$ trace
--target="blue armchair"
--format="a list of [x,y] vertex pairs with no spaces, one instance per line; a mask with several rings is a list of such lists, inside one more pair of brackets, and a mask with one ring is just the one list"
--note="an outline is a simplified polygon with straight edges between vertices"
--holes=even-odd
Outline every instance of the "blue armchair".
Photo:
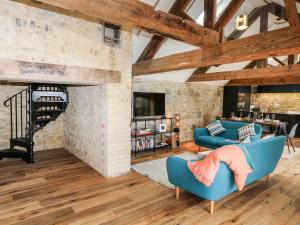
[[[220,166],[213,183],[210,187],[207,187],[197,180],[187,167],[187,161],[183,159],[174,156],[167,159],[167,168],[168,178],[171,183],[176,186],[176,197],[179,198],[179,190],[182,189],[187,191],[199,197],[210,201],[210,213],[213,213],[214,202],[237,190],[234,179],[234,175],[230,169],[225,163],[221,162]],[[285,139],[284,135],[275,137],[248,144],[242,145],[247,148],[249,155],[254,166],[253,172],[249,174],[246,181],[246,185],[249,184],[266,176],[273,172],[282,154],[284,147]]]
[[[195,128],[194,133],[194,141],[196,145],[205,147],[213,149],[219,148],[220,147],[226,145],[234,144],[233,140],[237,140],[239,138],[238,135],[238,129],[249,124],[250,123],[241,122],[229,121],[221,120],[221,124],[226,130],[225,132],[219,135],[215,136],[211,136],[209,133],[207,128]],[[262,133],[262,126],[258,124],[255,124],[255,130],[256,134],[255,136],[251,136],[251,142],[255,142],[259,140],[260,140]]]

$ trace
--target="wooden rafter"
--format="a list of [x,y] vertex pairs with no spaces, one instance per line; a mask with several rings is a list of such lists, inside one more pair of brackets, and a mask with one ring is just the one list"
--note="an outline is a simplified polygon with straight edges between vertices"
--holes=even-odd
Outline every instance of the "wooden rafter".
[[275,60],[278,64],[282,65],[285,65],[285,63],[284,63],[276,57],[272,57],[274,61]]
[[204,27],[205,27],[213,29],[215,25],[216,20],[216,16],[217,0],[204,0]]
[[181,53],[156,59],[143,62],[133,65],[133,73],[135,76],[155,73],[186,69],[198,67],[203,67],[222,64],[254,60],[263,59],[275,56],[281,56],[300,53],[300,30],[292,31],[288,28],[284,28],[282,29],[266,32],[248,37],[231,41],[225,42],[209,49],[209,52],[202,49],[194,50],[189,52]]
[[200,76],[194,77],[192,81],[204,81],[225,80],[247,79],[262,78],[270,78],[285,77],[289,77],[300,76],[300,64],[295,64],[293,65],[289,65],[273,67],[260,68],[252,69],[247,69],[235,71],[218,72],[214,73],[209,73],[203,74]]
[[262,78],[256,79],[258,78],[252,79],[248,79],[232,80],[227,83],[226,86],[241,86],[260,85],[276,85],[295,84],[300,84],[300,77],[298,76],[296,77],[287,77],[269,78]]
[[246,0],[232,0],[224,11],[219,18],[215,24],[214,28],[215,30],[219,30],[221,28],[226,26],[233,17],[238,10],[244,2]]
[[[268,7],[265,7],[261,9],[260,14],[260,33],[262,33],[268,31],[268,17],[269,11]],[[261,60],[257,60],[257,68],[262,68],[267,66],[267,59],[263,59]]]
[[[254,9],[249,15],[249,26],[260,16],[262,17],[260,18],[267,17],[268,12],[273,14],[274,15],[287,21],[288,19],[285,8],[275,3],[271,3],[271,4],[261,7]],[[198,68],[189,79],[187,82],[191,82],[193,80],[197,80],[197,77],[201,77],[203,74],[207,72],[208,71],[202,72],[201,68]],[[243,69],[250,69],[255,67],[256,65],[256,61],[252,61]],[[229,40],[230,39],[234,38],[234,36],[242,35],[243,34],[239,31],[235,31],[229,36]],[[267,23],[263,23],[265,24],[261,24],[261,32],[264,32],[267,28]],[[292,55],[293,56],[289,56],[289,64],[294,64],[294,58],[296,58]],[[281,65],[285,65],[285,64],[275,57],[272,58]],[[262,22],[262,20],[267,21],[266,19],[261,19]],[[265,63],[266,65],[266,61],[265,59]]]
[[284,0],[285,4],[286,12],[288,19],[290,27],[293,30],[298,29],[300,28],[299,17],[297,11],[295,0]]
[[250,62],[242,69],[250,69],[254,68],[257,64],[256,60]]
[[161,36],[154,35],[149,42],[141,54],[137,61],[137,63],[148,60],[153,59],[156,54],[163,44],[163,43],[168,39]]
[[280,5],[279,5],[275,3],[270,3],[269,6],[269,12],[276,16],[285,20],[288,21],[287,15],[286,13],[286,9]]
[[[269,6],[264,6],[262,7],[258,7],[256,8],[249,14],[248,19],[248,25],[249,27],[259,18],[260,14],[261,11],[265,8]],[[227,41],[237,39],[241,37],[244,33],[247,30],[234,30],[231,34],[227,39]],[[197,68],[189,78],[186,82],[190,82],[191,78],[198,75],[206,72],[208,71],[210,67],[203,67],[206,69],[202,69],[201,67],[199,68]],[[222,30],[220,27],[220,33],[221,39],[223,38],[222,35]],[[218,22],[224,13],[225,16],[226,9],[224,12],[218,20]],[[250,68],[252,68],[256,66],[255,64],[254,66]],[[253,60],[252,62],[251,66],[253,64]],[[257,62],[255,61],[254,61],[255,63]],[[204,71],[206,71],[205,72],[201,72]],[[232,10],[227,10],[230,11]]]
[[[288,21],[288,19],[287,10],[283,7],[282,6],[275,3],[271,3],[270,6],[269,12],[275,15],[276,16],[281,18],[287,21]],[[294,64],[295,59],[295,55],[289,55],[288,58],[288,63],[289,65]],[[297,13],[298,17],[299,19],[300,17],[299,13],[298,15]],[[297,1],[300,2],[300,0]]]
[[[201,75],[206,74],[207,70],[208,71],[210,67],[199,67],[201,68],[197,68],[196,70],[190,78],[186,81],[187,83],[190,82],[194,82],[196,81],[198,76],[203,76]],[[255,67],[257,63],[256,64],[256,60],[250,62],[242,69],[250,69]]]
[[[167,38],[161,36],[155,35],[153,35],[153,36],[141,54],[137,61],[137,62],[141,62],[147,60],[153,59],[156,54],[163,44],[167,39]],[[169,13],[179,16],[185,19],[192,20],[184,11],[191,1],[192,0],[176,0],[175,2],[169,11]]]
[[291,65],[295,63],[295,55],[289,55],[288,58],[288,65]]
[[154,8],[137,0],[82,0],[78,1],[68,0],[40,0],[36,1],[30,0],[14,0],[14,1],[54,11],[76,17],[87,19],[94,21],[107,21],[118,24],[122,24],[123,26],[136,27],[151,33],[157,34],[198,46],[212,46],[217,44],[219,40],[219,35],[216,31],[206,28],[201,27],[195,22],[183,20],[183,18],[159,11],[155,11]]
[[244,2],[244,0],[232,0],[229,4],[225,10],[221,15],[215,24],[214,29],[217,31],[219,31],[220,37],[220,42],[223,42],[224,40],[224,33],[225,27],[235,14]]
[[[199,74],[204,74],[211,68],[209,67],[199,67],[199,69],[198,67],[194,73]],[[186,81],[189,82],[190,82],[190,79],[194,77],[192,76]]]

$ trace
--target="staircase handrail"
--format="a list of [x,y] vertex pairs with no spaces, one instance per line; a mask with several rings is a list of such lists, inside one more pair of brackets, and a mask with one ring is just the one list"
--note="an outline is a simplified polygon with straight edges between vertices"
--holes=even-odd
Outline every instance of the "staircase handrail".
[[26,91],[29,89],[27,88],[23,90],[12,96],[6,100],[4,101],[4,105],[5,107],[9,107],[9,104],[8,104],[10,101],[11,100],[17,96],[25,91]]

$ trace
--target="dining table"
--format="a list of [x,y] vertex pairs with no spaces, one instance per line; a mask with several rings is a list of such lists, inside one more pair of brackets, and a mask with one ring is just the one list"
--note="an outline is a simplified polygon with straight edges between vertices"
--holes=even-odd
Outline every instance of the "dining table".
[[229,118],[222,118],[222,120],[236,121],[240,122],[253,123],[260,124],[260,125],[269,127],[269,133],[276,133],[274,132],[281,134],[286,135],[286,127],[288,124],[287,122],[283,122],[279,120],[263,119],[252,119],[248,120],[240,117],[231,117]]

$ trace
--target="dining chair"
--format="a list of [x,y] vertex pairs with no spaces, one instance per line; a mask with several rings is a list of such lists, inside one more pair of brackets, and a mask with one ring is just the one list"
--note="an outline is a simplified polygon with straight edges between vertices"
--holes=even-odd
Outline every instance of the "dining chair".
[[286,129],[286,124],[285,122],[282,122],[278,123],[278,124],[276,128],[275,135],[277,136],[281,135],[288,136]]
[[292,139],[295,137],[296,131],[299,125],[299,123],[298,123],[294,125],[291,130],[289,134],[286,135],[287,139],[288,149],[290,155],[290,144],[291,146],[292,147],[294,152],[295,152],[295,150],[294,146],[292,142]]

